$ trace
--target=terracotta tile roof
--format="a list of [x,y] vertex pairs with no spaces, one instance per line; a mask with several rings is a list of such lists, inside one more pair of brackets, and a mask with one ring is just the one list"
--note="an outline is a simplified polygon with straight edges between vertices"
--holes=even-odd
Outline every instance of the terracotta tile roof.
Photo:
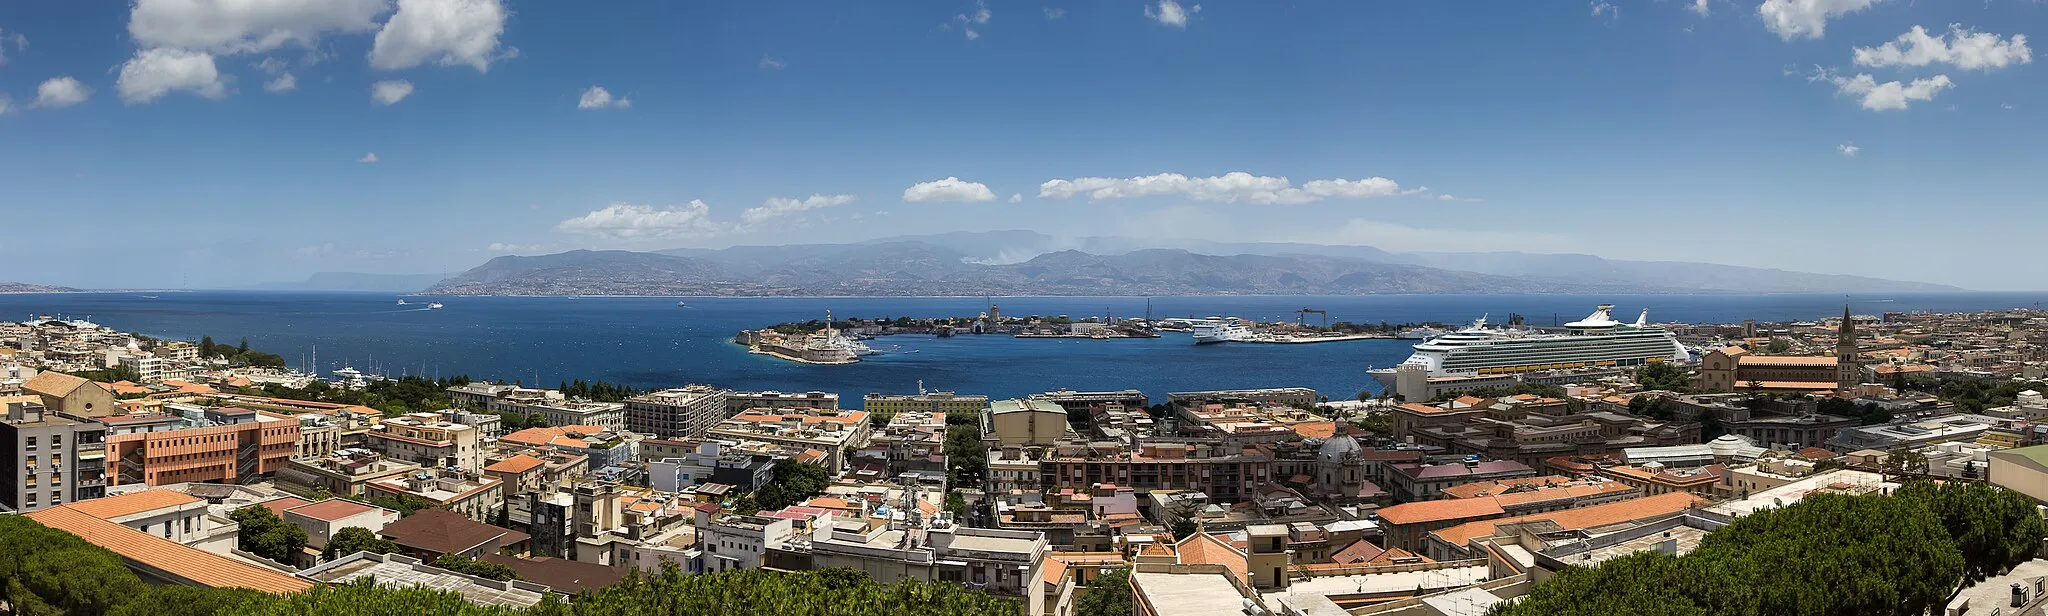
[[1836,458],[1838,455],[1831,451],[1823,448],[1815,447],[1802,448],[1794,454],[1801,458],[1813,461],[1827,460]]
[[1331,555],[1331,560],[1336,563],[1343,564],[1360,564],[1377,558],[1387,550],[1366,540],[1361,539]]
[[1506,511],[1493,499],[1480,499],[1474,498],[1411,502],[1380,509],[1377,515],[1389,524],[1411,524],[1480,518],[1503,515]]
[[1070,565],[1123,565],[1128,563],[1119,552],[1054,552],[1047,554],[1041,581],[1048,584],[1057,585],[1062,581]]
[[1224,565],[1242,581],[1249,581],[1248,572],[1248,565],[1245,554],[1219,538],[1209,534],[1198,532],[1179,542],[1175,547],[1181,564],[1211,564]]
[[1336,435],[1338,425],[1334,422],[1324,421],[1320,422],[1306,422],[1294,424],[1292,428],[1299,435],[1304,438],[1330,438]]
[[270,509],[273,513],[281,516],[285,511],[311,503],[312,501],[295,497],[287,496],[258,503],[266,508]]
[[486,546],[485,552],[495,552],[496,548],[524,541],[529,538],[526,534],[474,521],[455,513],[437,509],[424,509],[413,515],[387,525],[378,534],[404,546],[438,554],[459,553],[480,546]]
[[1526,478],[1513,478],[1494,481],[1479,481],[1460,484],[1444,488],[1440,491],[1446,498],[1471,498],[1481,496],[1482,494],[1499,495],[1509,488],[1524,485],[1531,485],[1542,487],[1572,483],[1570,478],[1552,475]]
[[44,371],[24,382],[21,386],[22,391],[45,395],[61,397],[67,396],[79,387],[88,383],[86,379],[54,371]]
[[517,474],[522,474],[545,464],[545,460],[526,454],[520,454],[484,467],[484,471]]
[[1567,530],[1578,530],[1679,512],[1708,503],[1706,499],[1684,492],[1673,492],[1659,495],[1579,508],[1502,519],[1477,521],[1435,531],[1430,533],[1456,546],[1466,545],[1471,539],[1492,534],[1498,525],[1537,520],[1548,520]]
[[121,495],[80,501],[66,505],[78,512],[103,520],[201,501],[202,499],[179,491],[164,489],[149,489]]
[[1140,556],[1175,556],[1176,552],[1167,544],[1161,543],[1153,543],[1146,546],[1140,550]]
[[332,522],[363,513],[378,510],[379,508],[343,499],[334,498],[296,507],[289,509],[292,514],[328,522]]
[[61,505],[26,515],[32,519],[51,528],[74,534],[89,542],[114,552],[131,565],[162,572],[205,586],[219,588],[246,588],[274,594],[282,594],[306,590],[314,585],[310,582],[266,568],[186,546],[78,511],[71,505]]
[[819,496],[811,499],[804,504],[808,506],[831,509],[842,510],[853,509],[852,505],[846,500],[841,498],[825,496]]
[[1739,358],[1739,365],[1748,366],[1833,366],[1838,364],[1837,359],[1832,356],[1781,356],[1750,355]]
[[[533,446],[555,445],[558,438],[563,438],[570,433],[590,435],[606,431],[605,427],[592,425],[565,425],[560,426],[528,428],[500,437],[501,441],[511,442]],[[586,444],[569,438],[568,445],[580,447]]]

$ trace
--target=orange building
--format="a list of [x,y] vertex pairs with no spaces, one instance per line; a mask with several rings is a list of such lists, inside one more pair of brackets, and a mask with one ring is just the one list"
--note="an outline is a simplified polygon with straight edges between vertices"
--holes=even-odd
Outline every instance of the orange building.
[[162,485],[185,482],[237,483],[283,470],[296,452],[300,435],[300,424],[296,420],[239,408],[208,409],[177,404],[167,405],[180,414],[106,417],[100,420],[107,425],[107,457],[109,485],[137,484]]

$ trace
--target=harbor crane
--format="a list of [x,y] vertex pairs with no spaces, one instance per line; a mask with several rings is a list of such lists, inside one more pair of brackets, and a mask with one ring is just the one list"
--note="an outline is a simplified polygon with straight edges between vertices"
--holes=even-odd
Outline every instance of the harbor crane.
[[1298,325],[1305,326],[1305,315],[1312,313],[1319,314],[1322,318],[1323,329],[1327,329],[1329,325],[1328,315],[1327,310],[1310,308],[1303,308],[1296,311]]

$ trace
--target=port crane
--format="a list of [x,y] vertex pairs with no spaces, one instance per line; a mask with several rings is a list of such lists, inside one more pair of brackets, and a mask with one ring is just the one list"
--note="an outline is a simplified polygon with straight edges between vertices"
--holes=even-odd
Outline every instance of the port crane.
[[1327,329],[1329,325],[1328,315],[1327,310],[1310,308],[1303,308],[1296,311],[1298,325],[1305,326],[1305,318],[1306,314],[1314,313],[1320,315],[1322,319],[1323,328]]

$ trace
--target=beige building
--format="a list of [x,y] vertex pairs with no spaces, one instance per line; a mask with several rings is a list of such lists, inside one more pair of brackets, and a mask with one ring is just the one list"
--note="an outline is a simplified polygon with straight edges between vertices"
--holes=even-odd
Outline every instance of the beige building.
[[112,393],[86,379],[53,371],[44,371],[20,385],[22,393],[40,396],[47,411],[83,418],[101,417],[120,413]]
[[1992,483],[2027,495],[2041,502],[2048,503],[2048,444],[1990,452],[1987,479]]
[[436,468],[451,466],[466,471],[475,472],[481,469],[483,456],[479,441],[478,430],[471,426],[444,421],[436,413],[411,413],[403,416],[384,420],[364,435],[365,446],[391,458],[413,462],[425,467]]
[[951,392],[932,392],[918,395],[889,395],[874,393],[867,394],[863,400],[863,411],[883,417],[890,417],[899,412],[908,411],[918,411],[951,415],[958,414],[977,416],[989,408],[988,396],[972,395],[961,395]]
[[994,441],[1000,446],[1027,445],[1051,445],[1064,436],[1068,427],[1066,409],[1055,403],[1042,400],[1027,399],[1019,400],[999,400],[991,404],[984,428],[984,439]]

